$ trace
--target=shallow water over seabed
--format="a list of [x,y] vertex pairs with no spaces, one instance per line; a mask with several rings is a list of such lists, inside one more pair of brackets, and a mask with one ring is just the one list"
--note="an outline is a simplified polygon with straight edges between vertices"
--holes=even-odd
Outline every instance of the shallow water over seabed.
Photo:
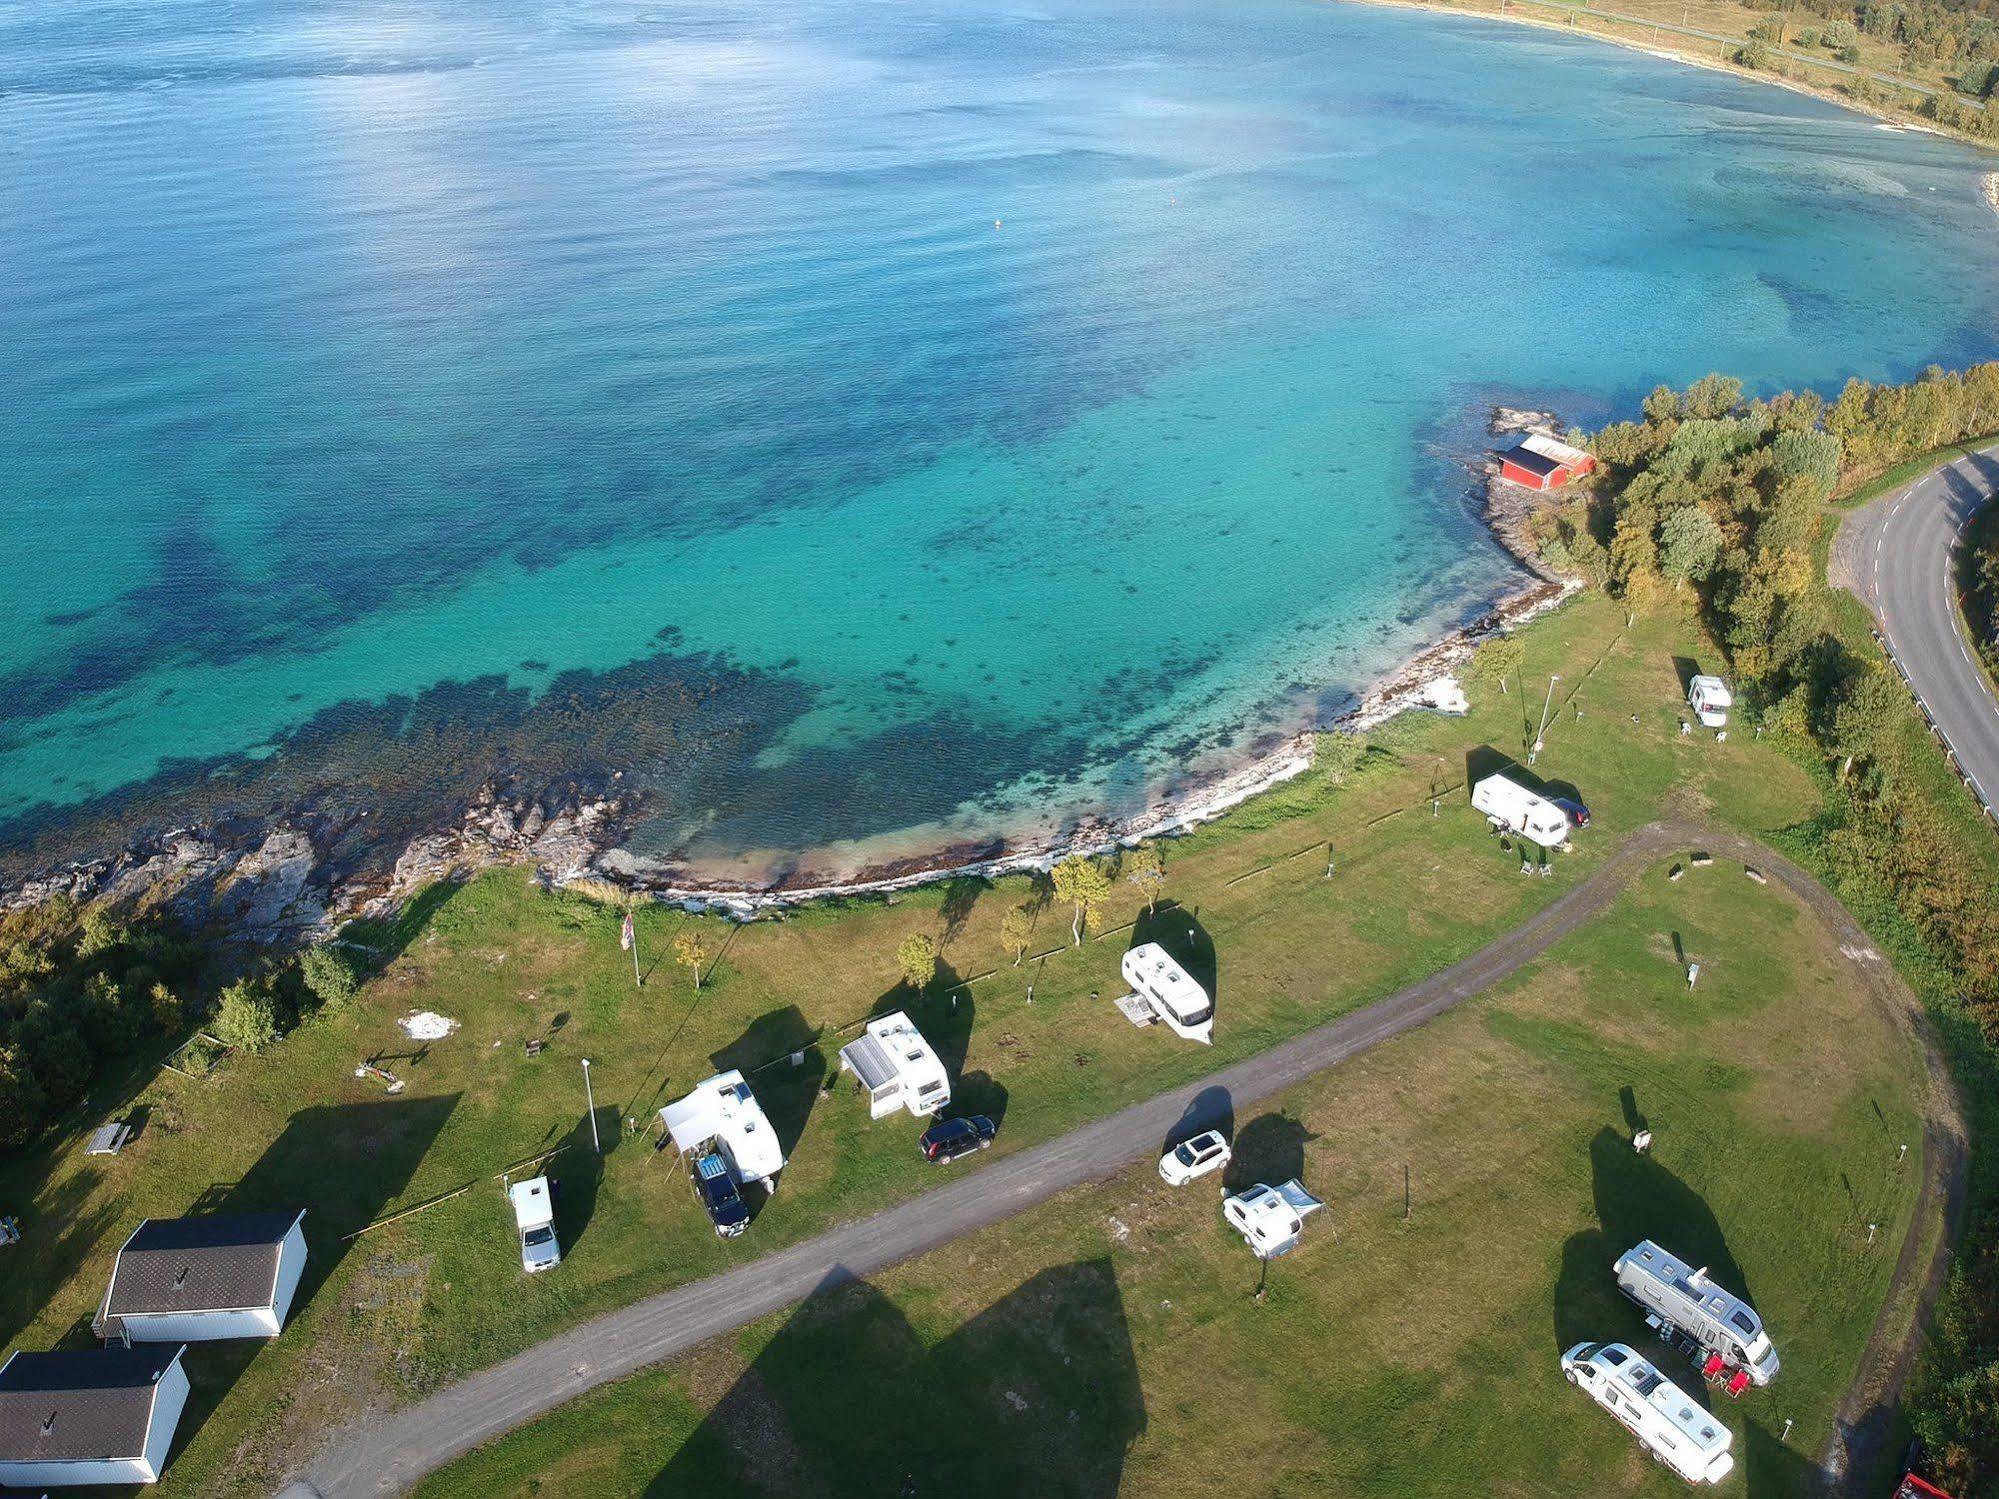
[[754,877],[804,864],[830,872],[922,847],[1142,806],[1183,773],[1328,711],[1515,578],[1466,503],[1462,466],[1488,399],[1550,400],[1587,419],[1718,367],[1766,389],[1988,358],[1999,344],[1999,224],[1977,195],[1978,155],[1784,93],[1584,41],[1495,23],[1295,1],[1086,0],[1046,4],[444,0],[0,1],[0,599],[0,859],[10,869],[106,847],[136,828],[333,801],[400,837],[442,818],[489,774],[617,787],[642,808],[629,845],[640,856]]

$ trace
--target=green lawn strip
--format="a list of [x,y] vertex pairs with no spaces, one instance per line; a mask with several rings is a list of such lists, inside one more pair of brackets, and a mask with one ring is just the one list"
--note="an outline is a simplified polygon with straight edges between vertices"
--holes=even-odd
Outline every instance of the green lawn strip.
[[[1586,1336],[1650,1343],[1609,1273],[1623,1242],[1650,1234],[1738,1280],[1770,1322],[1785,1363],[1776,1387],[1718,1405],[1752,1496],[1798,1493],[1873,1319],[1913,1204],[1918,1169],[1896,1152],[1921,1129],[1912,1098],[1920,1061],[1862,996],[1829,936],[1789,901],[1720,864],[1669,885],[1663,866],[1601,919],[1558,946],[1527,976],[1236,1121],[1240,1137],[1300,1152],[1306,1180],[1331,1201],[1298,1253],[1272,1265],[1265,1302],[1253,1302],[1254,1262],[1221,1223],[1210,1183],[1169,1190],[1144,1165],[863,1284],[835,1291],[676,1362],[593,1394],[433,1475],[422,1496],[589,1492],[883,1494],[914,1474],[923,1493],[1205,1494],[1255,1474],[1251,1492],[1404,1495],[1618,1492],[1667,1496],[1684,1490],[1558,1376],[1556,1353]],[[1631,1152],[1625,1090],[1658,1141],[1650,1158]],[[1675,931],[1705,971],[1689,994],[1671,943]],[[1691,1389],[1693,1372],[1667,1355],[1661,1366]]]
[[[831,904],[738,929],[653,906],[637,920],[649,984],[634,992],[613,909],[499,871],[432,900],[398,930],[361,934],[396,956],[343,1012],[320,1017],[263,1057],[233,1059],[206,1081],[161,1074],[138,1090],[150,1127],[137,1148],[108,1163],[82,1157],[76,1134],[0,1172],[0,1190],[31,1230],[0,1290],[0,1315],[17,1346],[46,1346],[76,1331],[94,1308],[116,1246],[140,1216],[294,1201],[308,1206],[317,1284],[283,1339],[263,1350],[197,1350],[195,1415],[165,1491],[251,1490],[274,1476],[321,1428],[358,1415],[358,1399],[402,1401],[602,1311],[782,1246],[932,1184],[906,1117],[871,1122],[849,1088],[819,1096],[847,1027],[884,1003],[907,1006],[952,1055],[964,1104],[1002,1114],[1001,1151],[1028,1145],[1358,1007],[1477,948],[1583,876],[1615,838],[1684,795],[1737,809],[1749,827],[1782,827],[1810,814],[1815,789],[1789,761],[1752,741],[1680,735],[1675,656],[1702,653],[1686,620],[1664,615],[1627,627],[1619,607],[1588,597],[1526,629],[1526,680],[1507,695],[1485,692],[1469,720],[1404,717],[1378,736],[1386,749],[1342,789],[1294,785],[1169,845],[1166,922],[1195,920],[1218,953],[1218,1044],[1210,1050],[1130,1027],[1112,1008],[1124,930],[1015,969],[998,941],[1001,912],[1033,897],[1026,879]],[[625,1130],[720,1066],[771,1063],[752,1083],[798,1141],[780,1191],[744,1240],[719,1243],[694,1205],[683,1171]],[[1548,880],[1522,877],[1463,803],[1467,751],[1482,746],[1524,756],[1552,672],[1560,675],[1541,773],[1574,780],[1599,820]],[[522,1278],[495,1173],[555,1146],[565,1260],[558,1274]],[[897,993],[894,948],[913,929],[938,934],[954,992]],[[700,992],[665,958],[674,934],[697,923],[721,956]],[[421,1007],[458,1018],[458,1033],[420,1049],[394,1028],[396,1016]],[[607,1155],[589,1150],[579,1060],[589,1055]],[[409,1086],[394,1100],[352,1070],[377,1053]],[[1068,912],[1041,911],[1035,952],[1067,942]],[[1138,916],[1139,892],[1121,883],[1107,927]],[[464,1187],[460,1195],[348,1241],[372,1222]]]

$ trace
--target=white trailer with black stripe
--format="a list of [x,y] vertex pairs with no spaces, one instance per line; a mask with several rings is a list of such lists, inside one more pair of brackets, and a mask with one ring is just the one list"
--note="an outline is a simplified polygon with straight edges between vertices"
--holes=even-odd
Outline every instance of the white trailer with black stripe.
[[1666,1329],[1677,1331],[1718,1357],[1731,1370],[1743,1370],[1758,1387],[1768,1386],[1779,1370],[1779,1359],[1759,1317],[1744,1300],[1712,1281],[1705,1268],[1695,1269],[1647,1239],[1620,1256],[1614,1266],[1619,1289]]

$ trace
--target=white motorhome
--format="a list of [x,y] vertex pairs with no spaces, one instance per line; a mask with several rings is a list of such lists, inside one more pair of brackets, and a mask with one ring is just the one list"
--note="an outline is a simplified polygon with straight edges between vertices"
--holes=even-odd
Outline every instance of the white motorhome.
[[1324,1208],[1324,1203],[1308,1192],[1297,1179],[1293,1179],[1276,1186],[1258,1183],[1239,1193],[1223,1197],[1224,1219],[1239,1232],[1254,1253],[1261,1259],[1277,1258],[1295,1248],[1302,1235],[1303,1219]]
[[1563,1374],[1635,1434],[1643,1446],[1657,1460],[1692,1484],[1716,1484],[1732,1472],[1731,1430],[1624,1344],[1583,1342],[1561,1355]]
[[731,1070],[703,1081],[683,1099],[660,1110],[658,1118],[670,1139],[681,1155],[704,1151],[711,1145],[725,1156],[740,1181],[761,1183],[770,1191],[775,1191],[777,1173],[784,1167],[784,1158],[775,1133],[739,1070]]
[[1616,1282],[1624,1294],[1666,1326],[1678,1330],[1723,1359],[1728,1366],[1745,1371],[1758,1387],[1767,1386],[1779,1371],[1779,1359],[1759,1317],[1745,1301],[1710,1280],[1705,1269],[1694,1269],[1647,1239],[1620,1256],[1615,1263]]
[[1136,996],[1145,1001],[1155,1015],[1181,1038],[1212,1045],[1213,1007],[1210,995],[1157,943],[1147,943],[1130,949],[1122,958],[1121,974]]
[[1572,824],[1568,815],[1561,807],[1501,774],[1492,774],[1477,782],[1472,791],[1472,805],[1497,829],[1529,840],[1543,847],[1557,849],[1568,842]]
[[508,1189],[508,1198],[513,1208],[520,1244],[522,1267],[529,1275],[552,1268],[560,1263],[560,1249],[553,1225],[553,1205],[547,1176],[538,1176],[529,1180],[513,1184]]
[[897,1011],[868,1022],[862,1035],[839,1050],[841,1071],[852,1071],[869,1096],[871,1118],[880,1118],[902,1107],[919,1119],[936,1113],[949,1103],[951,1094],[947,1071],[932,1047],[905,1013]]
[[1721,729],[1727,725],[1727,711],[1733,704],[1732,694],[1724,680],[1714,675],[1700,674],[1692,677],[1688,685],[1687,702],[1701,724],[1710,728]]

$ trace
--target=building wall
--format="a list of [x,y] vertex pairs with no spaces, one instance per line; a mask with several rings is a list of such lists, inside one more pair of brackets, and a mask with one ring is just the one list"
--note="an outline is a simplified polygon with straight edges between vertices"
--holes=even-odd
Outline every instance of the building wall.
[[156,1387],[153,1413],[144,1459],[149,1472],[146,1482],[156,1481],[164,1471],[168,1457],[190,1390],[190,1384],[181,1362],[177,1360],[162,1376]]
[[156,1482],[158,1474],[150,1471],[142,1458],[118,1461],[62,1462],[0,1462],[0,1484],[27,1489],[96,1485],[130,1485]]
[[280,1331],[278,1320],[268,1308],[243,1311],[217,1312],[192,1312],[152,1315],[127,1314],[120,1319],[130,1341],[136,1343],[195,1342],[245,1338],[272,1338]]
[[273,1300],[273,1325],[269,1334],[274,1336],[282,1329],[306,1265],[307,1251],[302,1217],[290,1229],[281,1247]]

